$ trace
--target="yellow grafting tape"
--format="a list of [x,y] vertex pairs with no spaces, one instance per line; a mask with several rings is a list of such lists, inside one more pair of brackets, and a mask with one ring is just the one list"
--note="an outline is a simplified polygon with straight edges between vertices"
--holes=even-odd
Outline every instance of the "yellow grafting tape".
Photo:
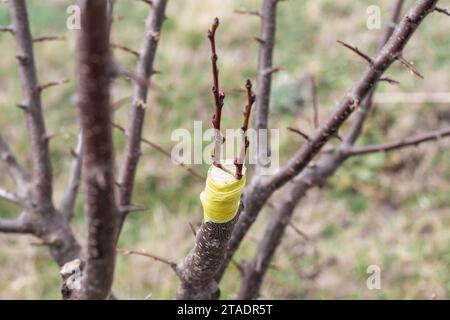
[[[213,165],[209,168],[204,191],[200,194],[200,198],[204,212],[204,220],[219,223],[225,223],[233,219],[237,212],[242,191],[246,181],[245,171],[243,171],[244,175],[239,181],[231,174]],[[235,170],[234,166],[229,164],[222,165],[229,171],[234,172]]]

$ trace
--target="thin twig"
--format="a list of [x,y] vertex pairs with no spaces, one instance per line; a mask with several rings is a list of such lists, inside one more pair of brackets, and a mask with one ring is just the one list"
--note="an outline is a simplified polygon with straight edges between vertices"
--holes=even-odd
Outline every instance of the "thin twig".
[[190,220],[188,223],[191,231],[192,231],[194,238],[196,238],[197,234],[196,230],[194,226]]
[[437,7],[436,8],[435,6],[434,11],[444,14],[448,16],[450,16],[450,13],[448,9],[441,8]]
[[288,130],[295,133],[300,135],[302,137],[307,141],[309,142],[311,141],[310,137],[299,129],[291,127],[287,127]]
[[139,251],[125,249],[117,248],[116,252],[128,255],[137,255],[147,257],[159,262],[166,264],[172,267],[173,268],[177,266],[177,263],[173,261],[166,259],[156,255],[151,254],[143,250]]
[[66,37],[64,36],[46,35],[41,35],[43,36],[34,37],[33,39],[33,43],[38,43],[48,41],[61,41],[66,39]]
[[395,85],[399,85],[400,83],[400,82],[391,78],[387,77],[383,77],[378,80],[380,81],[388,82],[390,84]]
[[396,141],[385,143],[372,145],[362,146],[356,146],[348,149],[348,156],[361,155],[378,152],[384,152],[398,149],[410,146],[417,146],[422,143],[429,141],[438,140],[445,137],[450,136],[450,128],[428,133],[422,134],[408,138],[403,139]]
[[354,52],[358,55],[364,59],[371,65],[373,64],[373,60],[367,55],[361,51],[356,47],[350,45],[340,40],[337,40],[337,42]]
[[68,79],[64,79],[62,80],[61,80],[49,82],[45,84],[39,86],[38,90],[41,91],[42,91],[51,87],[66,84],[70,82],[70,80]]
[[125,52],[129,53],[133,55],[137,58],[139,58],[140,55],[138,51],[132,49],[124,45],[116,43],[111,42],[111,47],[115,49],[119,49]]

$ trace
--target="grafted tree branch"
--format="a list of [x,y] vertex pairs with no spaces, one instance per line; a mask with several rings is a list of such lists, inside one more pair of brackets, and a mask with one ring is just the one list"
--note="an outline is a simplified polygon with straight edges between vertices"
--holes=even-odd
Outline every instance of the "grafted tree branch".
[[[133,101],[129,112],[128,121],[126,128],[126,138],[123,159],[120,171],[119,178],[120,189],[119,196],[119,206],[126,206],[131,204],[133,188],[137,167],[141,151],[142,132],[145,117],[148,89],[146,85],[139,83],[135,83]],[[152,2],[152,11],[148,16],[146,24],[145,35],[142,41],[137,69],[137,75],[145,80],[149,80],[152,75],[154,70],[153,66],[160,37],[160,33],[165,17],[165,11],[168,0],[156,0]],[[127,213],[125,210],[119,217],[117,236],[118,239]]]
[[[362,76],[353,87],[336,106],[328,118],[311,136],[311,143],[305,144],[299,150],[277,174],[261,181],[250,190],[244,194],[245,208],[233,232],[225,262],[227,264],[260,211],[272,193],[300,173],[306,176],[312,169],[306,169],[309,163],[322,147],[337,131],[340,126],[357,107],[377,82],[384,72],[396,59],[418,26],[434,7],[436,0],[418,0],[403,19],[393,34],[372,60],[373,64],[368,66]],[[312,184],[311,179],[306,179],[302,182],[305,192]],[[322,171],[330,171],[330,175],[337,168],[327,162],[327,167]],[[293,205],[293,201],[286,201],[287,204]],[[222,277],[219,272],[216,279]],[[245,292],[241,296],[248,296]],[[222,266],[221,271],[226,269]],[[297,186],[297,189],[304,189]]]
[[118,210],[115,203],[114,178],[114,150],[112,138],[110,99],[111,65],[110,46],[110,23],[107,1],[78,0],[81,11],[81,29],[77,38],[79,75],[78,90],[78,106],[80,114],[83,142],[84,154],[83,158],[86,181],[86,203],[88,219],[88,235],[86,273],[83,286],[83,299],[104,299],[110,294],[113,278],[115,262],[115,243],[117,227],[117,218]]

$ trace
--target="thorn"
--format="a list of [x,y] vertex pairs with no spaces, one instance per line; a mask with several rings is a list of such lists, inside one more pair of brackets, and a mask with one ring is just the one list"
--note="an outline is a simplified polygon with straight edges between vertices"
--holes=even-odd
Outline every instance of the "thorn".
[[113,43],[110,44],[112,48],[121,50],[125,52],[129,53],[133,55],[137,58],[141,57],[140,56],[140,53],[124,45],[119,44],[111,42]]
[[392,85],[399,85],[400,83],[399,81],[392,79],[388,77],[383,77],[379,79],[379,81],[383,81],[387,82]]
[[306,240],[308,241],[310,240],[308,236],[291,221],[290,221],[288,225],[298,234]]
[[33,38],[33,43],[38,43],[48,41],[61,41],[66,39],[65,36],[58,36],[46,35],[42,35],[44,36],[40,36]]
[[26,112],[30,111],[29,110],[29,107],[25,105],[21,104],[16,104],[16,108],[17,107]]
[[264,45],[265,41],[262,39],[258,37],[256,37],[252,38],[262,45]]
[[311,140],[309,136],[301,131],[301,130],[291,127],[287,127],[288,130],[292,132],[296,133],[303,137],[306,141],[310,142]]
[[46,89],[55,86],[65,84],[71,81],[68,79],[62,79],[64,80],[55,81],[47,83],[38,87],[38,90],[41,92]]
[[410,62],[402,57],[403,56],[399,56],[397,59],[407,68],[411,71],[411,73],[417,76],[422,79],[424,79],[424,78],[418,70],[414,67],[412,62]]
[[437,7],[436,8],[435,6],[434,11],[444,14],[448,16],[450,16],[450,11],[449,13],[448,9],[441,8]]
[[373,61],[369,56],[362,52],[356,47],[354,47],[340,40],[337,40],[337,42],[354,52],[358,55],[364,59],[371,65],[373,64]]
[[196,238],[197,234],[196,230],[194,226],[190,220],[188,223],[191,230],[194,236],[194,238]]
[[263,74],[266,75],[271,75],[271,74],[279,72],[285,70],[284,68],[280,67],[273,67],[275,68],[268,69],[263,71]]

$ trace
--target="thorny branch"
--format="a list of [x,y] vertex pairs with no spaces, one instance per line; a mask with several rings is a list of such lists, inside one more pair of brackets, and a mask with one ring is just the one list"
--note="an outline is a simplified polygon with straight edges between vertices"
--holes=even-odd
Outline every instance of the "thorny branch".
[[[138,163],[141,153],[141,148],[142,134],[146,110],[148,90],[148,86],[139,82],[134,84],[133,102],[129,111],[128,120],[125,131],[126,137],[125,145],[123,153],[123,159],[119,175],[120,192],[119,193],[119,206],[126,206],[131,204],[133,188]],[[163,23],[166,18],[165,13],[167,0],[157,0],[151,1],[152,7],[146,22],[145,35],[142,40],[136,74],[147,81],[150,81],[150,77],[154,74],[154,68],[153,66],[160,37],[160,33]],[[127,212],[123,211],[119,217],[117,236],[118,240]]]
[[[432,11],[437,0],[418,0],[395,30],[393,35],[373,59],[373,64],[368,66],[362,76],[352,88],[337,105],[332,113],[328,118],[311,136],[311,143],[305,144],[299,150],[275,175],[266,179],[260,179],[249,192],[244,192],[245,209],[242,213],[232,235],[224,264],[217,274],[215,279],[220,279],[230,259],[237,249],[241,241],[267,200],[274,191],[299,174],[305,175],[311,170],[305,170],[312,159],[321,149],[324,144],[337,133],[339,127],[357,107],[377,82],[387,68],[395,61],[418,26],[428,14]],[[294,197],[286,203],[292,206]],[[303,185],[308,186],[312,184],[306,181]],[[242,296],[248,296],[245,291]],[[302,192],[296,193],[302,195]]]

